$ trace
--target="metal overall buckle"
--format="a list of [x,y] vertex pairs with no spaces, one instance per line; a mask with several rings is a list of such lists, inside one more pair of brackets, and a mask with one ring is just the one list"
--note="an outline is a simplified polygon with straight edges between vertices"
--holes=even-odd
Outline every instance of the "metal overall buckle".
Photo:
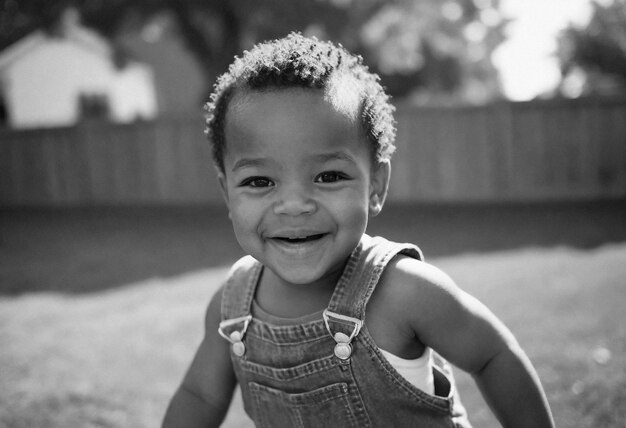
[[[326,327],[329,333],[334,339],[336,343],[334,350],[334,354],[341,360],[347,360],[350,358],[352,351],[351,341],[357,336],[362,326],[363,322],[356,318],[346,316],[332,312],[325,308],[323,315]],[[332,318],[341,321],[354,324],[352,332],[349,336],[342,332],[333,333],[328,322]]]
[[[249,324],[252,319],[252,315],[248,315],[246,316],[227,320],[220,322],[218,331],[221,336],[231,343],[233,352],[236,356],[241,357],[245,354],[246,349],[243,340]],[[228,334],[223,330],[229,327],[236,325],[242,323],[244,327],[240,330],[235,330]]]

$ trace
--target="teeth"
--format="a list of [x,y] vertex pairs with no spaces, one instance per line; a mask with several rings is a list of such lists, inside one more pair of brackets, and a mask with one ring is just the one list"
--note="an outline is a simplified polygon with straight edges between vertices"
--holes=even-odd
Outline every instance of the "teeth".
[[299,242],[315,240],[320,238],[324,235],[322,234],[317,234],[313,235],[302,236],[292,237],[281,237],[277,238],[282,240],[294,242]]

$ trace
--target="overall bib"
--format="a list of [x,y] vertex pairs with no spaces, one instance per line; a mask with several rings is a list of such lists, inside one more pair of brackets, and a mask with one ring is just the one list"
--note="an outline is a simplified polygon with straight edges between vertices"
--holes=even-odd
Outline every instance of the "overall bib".
[[294,325],[279,325],[252,317],[252,303],[263,266],[250,256],[244,257],[233,266],[223,293],[220,334],[232,343],[231,358],[242,393],[245,409],[258,428],[307,427],[449,427],[470,427],[465,410],[459,400],[450,368],[444,360],[437,356],[434,369],[435,395],[429,395],[411,384],[398,373],[381,353],[363,321],[367,302],[372,294],[384,269],[394,256],[401,254],[422,260],[421,251],[415,245],[394,243],[383,238],[364,235],[356,249],[352,253],[337,284],[328,307],[318,319]]

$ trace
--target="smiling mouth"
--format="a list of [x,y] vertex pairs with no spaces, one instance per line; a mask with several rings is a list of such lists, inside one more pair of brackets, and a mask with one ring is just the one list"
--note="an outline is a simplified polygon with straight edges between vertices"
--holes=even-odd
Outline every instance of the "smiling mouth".
[[320,239],[324,237],[326,235],[324,234],[312,234],[314,235],[310,235],[303,237],[296,237],[292,238],[288,237],[277,237],[273,238],[280,241],[291,244],[297,244],[315,241]]

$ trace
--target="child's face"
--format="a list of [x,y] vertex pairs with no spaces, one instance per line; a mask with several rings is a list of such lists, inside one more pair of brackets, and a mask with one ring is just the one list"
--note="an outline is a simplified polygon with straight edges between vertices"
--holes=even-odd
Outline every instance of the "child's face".
[[220,179],[237,239],[244,250],[262,263],[284,282],[290,284],[335,283],[349,255],[366,229],[368,215],[375,215],[380,211],[386,192],[389,174],[389,163],[374,167],[371,152],[353,112],[334,107],[321,90],[301,89],[281,89],[267,92],[248,92],[236,95],[231,102],[226,117],[225,132],[226,148],[224,160],[225,172]]

